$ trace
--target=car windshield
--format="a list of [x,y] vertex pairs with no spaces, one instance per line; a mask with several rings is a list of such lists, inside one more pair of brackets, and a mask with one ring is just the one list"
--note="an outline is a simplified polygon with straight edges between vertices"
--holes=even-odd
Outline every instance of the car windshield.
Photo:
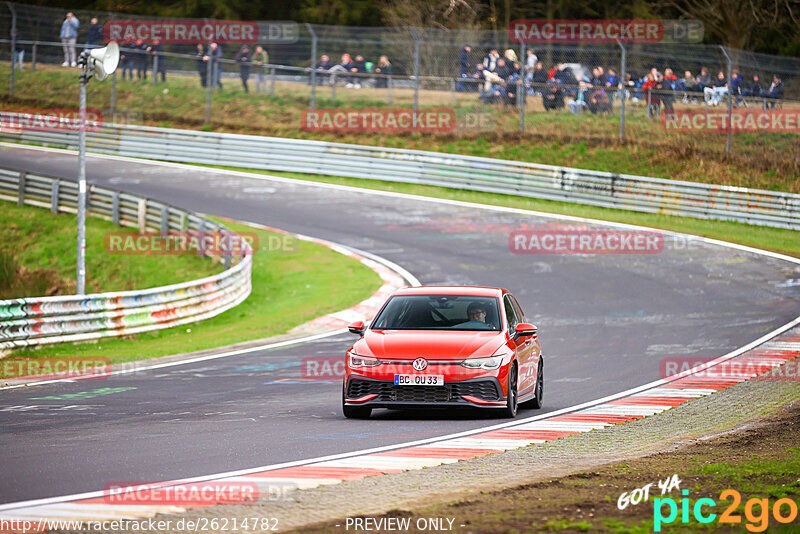
[[464,295],[398,295],[392,297],[372,323],[371,328],[377,330],[477,330],[501,331],[498,301],[496,297],[480,297]]

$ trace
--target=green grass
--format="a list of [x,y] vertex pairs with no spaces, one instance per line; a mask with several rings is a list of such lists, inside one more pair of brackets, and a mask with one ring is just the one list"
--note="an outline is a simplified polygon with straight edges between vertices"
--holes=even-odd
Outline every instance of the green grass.
[[642,213],[506,195],[461,190],[440,187],[362,179],[255,170],[241,168],[219,167],[226,169],[287,177],[303,180],[337,184],[432,197],[479,203],[581,217],[651,227],[717,239],[800,257],[800,232],[784,229],[755,226],[734,222],[705,220],[667,215]]
[[[540,98],[532,97],[526,117],[526,133],[518,134],[518,112],[501,107],[479,105],[475,93],[452,94],[448,91],[420,90],[420,107],[454,107],[457,116],[476,111],[490,113],[495,126],[488,131],[459,130],[441,134],[339,133],[308,132],[301,129],[301,114],[309,106],[310,88],[303,83],[277,82],[274,96],[243,93],[238,79],[224,79],[225,90],[212,92],[211,125],[204,125],[206,91],[199,85],[197,77],[170,75],[166,85],[135,81],[117,81],[116,115],[105,120],[140,123],[156,126],[254,134],[436,151],[566,166],[614,172],[800,193],[800,136],[788,133],[734,134],[732,154],[725,155],[726,136],[717,134],[664,132],[659,121],[647,119],[642,106],[628,105],[626,116],[626,138],[624,143],[618,142],[619,120],[616,116],[574,115],[566,111],[549,113],[542,112]],[[78,97],[77,75],[74,70],[42,65],[34,72],[17,72],[15,96],[12,100],[4,91],[0,96],[7,110],[37,108],[75,108]],[[330,88],[322,86],[317,89],[317,108],[411,107],[413,90],[394,89],[390,105],[383,90],[338,88],[335,101],[330,98]],[[110,107],[111,82],[88,84],[89,106],[106,110]],[[8,87],[8,69],[0,69],[0,87]],[[193,62],[185,68],[194,69]]]
[[[75,294],[77,217],[71,214],[54,214],[46,209],[28,206],[20,207],[11,202],[0,200],[0,224],[4,231],[4,238],[0,242],[0,253],[5,260],[1,262],[5,268],[0,269],[5,273],[0,280],[0,298],[32,297],[56,294]],[[222,271],[222,265],[212,263],[209,259],[195,256],[166,256],[114,255],[106,253],[104,247],[104,234],[117,231],[121,228],[105,220],[89,217],[86,226],[86,288],[88,293],[141,289],[186,281],[211,275]]]
[[[229,229],[256,233],[262,248],[253,255],[252,293],[242,304],[215,317],[190,325],[118,338],[104,338],[92,343],[46,345],[38,349],[22,349],[11,353],[16,357],[84,356],[91,357],[104,356],[116,363],[212,348],[282,334],[295,326],[321,315],[349,307],[372,295],[382,283],[378,275],[358,261],[333,251],[324,246],[294,239],[289,240],[287,250],[265,250],[263,246],[275,233],[223,220]],[[147,269],[153,276],[152,285],[161,285],[170,281],[184,281],[193,277],[185,269],[176,273],[173,267],[159,263],[160,267]],[[124,256],[124,261],[140,262],[148,259],[179,261],[196,259],[188,256]],[[91,220],[90,227],[96,241],[102,233],[102,221]],[[59,216],[53,230],[72,227],[63,216]],[[47,255],[43,253],[36,256],[39,262],[46,261]],[[101,273],[100,263],[91,272]],[[21,230],[21,237],[27,233]]]

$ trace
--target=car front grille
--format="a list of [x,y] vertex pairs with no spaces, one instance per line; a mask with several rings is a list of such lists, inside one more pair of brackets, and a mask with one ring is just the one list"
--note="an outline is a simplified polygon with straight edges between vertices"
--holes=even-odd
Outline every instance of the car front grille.
[[348,383],[347,397],[353,399],[359,398],[372,394],[378,395],[374,401],[397,402],[427,402],[431,403],[457,401],[461,400],[462,396],[467,395],[489,401],[501,399],[501,393],[493,380],[482,380],[451,383],[440,386],[397,386],[390,382],[382,381],[353,379]]

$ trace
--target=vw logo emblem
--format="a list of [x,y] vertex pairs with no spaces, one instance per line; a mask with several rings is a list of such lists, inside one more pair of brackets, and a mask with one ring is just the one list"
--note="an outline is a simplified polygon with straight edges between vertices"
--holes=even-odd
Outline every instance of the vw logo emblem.
[[420,358],[415,359],[412,364],[413,368],[417,371],[422,371],[426,369],[428,364],[427,360],[424,358],[420,357]]

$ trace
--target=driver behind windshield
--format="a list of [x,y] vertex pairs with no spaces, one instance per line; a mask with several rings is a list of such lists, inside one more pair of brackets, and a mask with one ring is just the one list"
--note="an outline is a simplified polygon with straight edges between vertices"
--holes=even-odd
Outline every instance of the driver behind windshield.
[[467,309],[467,322],[475,322],[486,323],[486,312],[484,306],[479,302],[471,302]]

